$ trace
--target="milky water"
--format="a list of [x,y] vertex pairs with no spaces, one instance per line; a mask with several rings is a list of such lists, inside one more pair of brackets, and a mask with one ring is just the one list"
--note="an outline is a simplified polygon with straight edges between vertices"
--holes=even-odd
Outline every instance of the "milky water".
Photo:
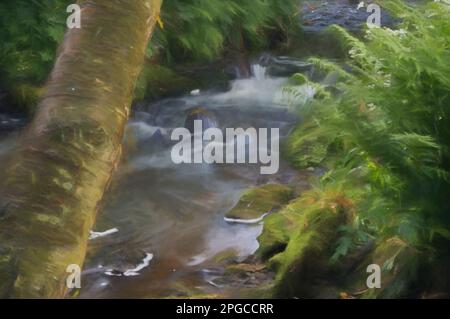
[[[136,109],[127,127],[124,145],[124,159],[117,172],[104,202],[104,206],[92,233],[86,263],[83,271],[81,297],[85,298],[120,297],[126,298],[163,297],[196,293],[208,293],[225,294],[226,287],[214,284],[214,280],[224,272],[220,265],[215,263],[213,257],[219,253],[232,250],[237,261],[242,261],[258,249],[257,238],[262,231],[263,220],[251,224],[229,223],[224,218],[225,213],[236,204],[243,191],[250,187],[270,182],[287,182],[296,173],[283,161],[276,175],[260,175],[260,164],[173,164],[170,154],[173,143],[169,140],[172,129],[185,126],[186,112],[195,107],[205,108],[214,118],[220,129],[231,128],[279,128],[281,138],[287,137],[297,121],[296,111],[288,103],[283,89],[288,83],[287,78],[275,78],[267,76],[263,67],[255,64],[252,78],[232,81],[227,92],[199,92],[179,98],[167,99]],[[9,153],[14,143],[14,137],[0,143],[0,155]],[[313,94],[312,88],[300,87],[300,98],[305,99]]]

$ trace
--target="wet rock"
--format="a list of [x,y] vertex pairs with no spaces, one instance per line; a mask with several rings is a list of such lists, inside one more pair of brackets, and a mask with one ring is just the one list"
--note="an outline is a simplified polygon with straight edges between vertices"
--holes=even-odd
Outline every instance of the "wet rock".
[[138,121],[140,122],[133,122],[127,125],[123,143],[123,147],[124,158],[127,159],[132,155],[144,150],[155,153],[170,146],[171,144],[170,135],[167,129],[150,125],[145,122]]
[[227,273],[240,274],[248,275],[248,274],[262,271],[266,269],[266,265],[264,264],[259,264],[239,263],[241,264],[237,264],[229,265],[226,269]]
[[296,73],[304,73],[310,71],[312,68],[312,64],[303,60],[290,57],[282,56],[277,57],[265,54],[260,57],[259,63],[266,68],[266,74],[271,76],[280,77],[288,77]]
[[105,269],[104,274],[110,276],[114,276],[118,277],[123,276],[127,277],[134,276],[139,276],[141,271],[142,271],[149,266],[154,257],[154,255],[150,253],[140,251],[136,251],[132,253],[128,252],[118,256],[112,267],[102,267],[102,269]]
[[26,125],[27,121],[25,115],[26,114],[21,113],[14,104],[11,100],[6,91],[5,91],[0,88],[0,134],[4,133],[8,133],[15,130],[22,128]]
[[149,140],[149,141],[152,145],[159,146],[165,146],[169,144],[168,137],[167,133],[163,133],[163,129],[160,128],[155,131],[155,132]]
[[194,121],[198,120],[202,120],[202,125],[203,131],[209,128],[214,128],[218,126],[218,125],[217,121],[213,113],[201,107],[197,107],[195,108],[191,108],[186,111],[185,128],[187,128],[191,133],[194,132]]
[[215,263],[228,263],[234,261],[238,259],[238,253],[235,248],[230,248],[216,254],[212,259]]
[[26,125],[26,121],[24,118],[12,117],[9,116],[4,114],[0,114],[0,133],[8,133],[22,128]]
[[268,184],[261,187],[247,190],[242,196],[234,208],[227,213],[225,217],[227,221],[246,221],[259,219],[269,213],[275,212],[292,199],[293,195],[293,189],[289,186],[278,184]]

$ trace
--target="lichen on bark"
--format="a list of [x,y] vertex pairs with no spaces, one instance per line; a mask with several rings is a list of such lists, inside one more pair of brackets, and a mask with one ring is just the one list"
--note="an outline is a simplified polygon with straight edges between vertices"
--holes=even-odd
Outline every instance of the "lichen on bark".
[[115,0],[82,0],[78,2],[82,9],[82,28],[68,31],[60,48],[54,68],[46,84],[35,118],[24,134],[11,161],[6,167],[1,187],[3,208],[0,218],[0,297],[41,298],[63,297],[66,292],[66,269],[69,264],[83,265],[89,231],[93,225],[105,191],[120,157],[121,143],[132,100],[134,87],[141,68],[147,43],[158,16],[162,0],[141,0],[137,1]]

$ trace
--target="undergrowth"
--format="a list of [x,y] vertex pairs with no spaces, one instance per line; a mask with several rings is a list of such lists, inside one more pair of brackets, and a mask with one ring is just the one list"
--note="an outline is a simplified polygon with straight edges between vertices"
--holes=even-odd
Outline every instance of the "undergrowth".
[[[317,68],[334,75],[337,80],[333,87],[333,94],[323,95],[300,109],[303,121],[291,136],[286,146],[286,152],[290,160],[299,167],[326,166],[328,171],[314,183],[313,190],[336,188],[342,189],[342,195],[354,204],[356,212],[352,224],[339,227],[340,238],[336,243],[332,260],[337,261],[361,244],[370,240],[378,242],[394,237],[399,238],[437,262],[443,255],[447,255],[450,242],[450,125],[450,7],[442,3],[432,2],[416,10],[398,0],[381,1],[384,6],[403,20],[397,29],[379,28],[369,29],[364,39],[357,39],[338,26],[334,26],[329,30],[338,38],[348,53],[348,60],[345,68],[327,60],[311,59]],[[331,88],[323,86],[324,91]]]

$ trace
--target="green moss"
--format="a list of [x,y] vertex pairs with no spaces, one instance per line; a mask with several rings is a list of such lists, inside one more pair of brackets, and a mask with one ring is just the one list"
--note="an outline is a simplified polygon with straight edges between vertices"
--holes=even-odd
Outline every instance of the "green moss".
[[[361,264],[355,272],[357,278],[349,290],[354,291],[360,291],[365,292],[360,296],[363,298],[378,299],[411,297],[419,288],[418,279],[421,254],[414,248],[398,237],[393,237],[379,243],[374,250]],[[366,284],[367,278],[370,274],[366,272],[367,266],[373,264],[381,266],[381,288],[368,289]]]
[[265,220],[263,234],[258,238],[260,245],[256,255],[268,261],[268,268],[276,272],[276,277],[274,287],[271,291],[272,297],[313,297],[312,288],[314,281],[319,278],[327,271],[332,250],[338,233],[339,226],[347,223],[347,219],[350,209],[349,203],[341,193],[330,189],[322,191],[308,191],[285,207],[275,215],[271,216]]
[[295,73],[290,79],[291,82],[296,85],[303,85],[309,82],[308,78],[304,75],[300,73]]
[[277,253],[284,250],[288,243],[289,237],[287,233],[294,224],[289,219],[285,214],[274,214],[267,217],[264,221],[264,231],[258,238],[260,245],[256,253],[256,255],[264,260],[267,259]]
[[[46,92],[41,100],[37,113],[6,167],[6,177],[1,179],[0,192],[8,205],[0,220],[0,255],[8,258],[0,257],[0,298],[62,298],[66,292],[67,264],[83,265],[89,233],[92,228],[106,190],[119,161],[124,128],[129,114],[133,89],[140,71],[149,34],[158,15],[161,1],[153,0],[129,2],[123,1],[78,1],[82,7],[90,10],[82,29],[67,33],[61,53],[45,87]],[[125,3],[128,9],[124,12],[123,7]]]
[[293,196],[293,189],[289,186],[278,184],[268,184],[261,187],[247,190],[242,196],[236,206],[226,214],[226,218],[235,219],[256,219],[267,213],[275,212],[290,200]]
[[147,63],[144,67],[138,79],[134,94],[134,100],[139,101],[147,98],[154,99],[166,96],[186,93],[196,87],[196,82],[178,74],[170,69],[159,65]]
[[308,283],[312,283],[314,279],[322,273],[328,265],[330,249],[337,235],[337,228],[345,221],[344,210],[334,211],[330,208],[319,209],[309,211],[302,215],[298,222],[299,227],[291,238],[284,252],[276,255],[270,260],[270,264],[277,272],[275,291],[274,292],[276,296],[292,297],[294,296],[311,297]]

